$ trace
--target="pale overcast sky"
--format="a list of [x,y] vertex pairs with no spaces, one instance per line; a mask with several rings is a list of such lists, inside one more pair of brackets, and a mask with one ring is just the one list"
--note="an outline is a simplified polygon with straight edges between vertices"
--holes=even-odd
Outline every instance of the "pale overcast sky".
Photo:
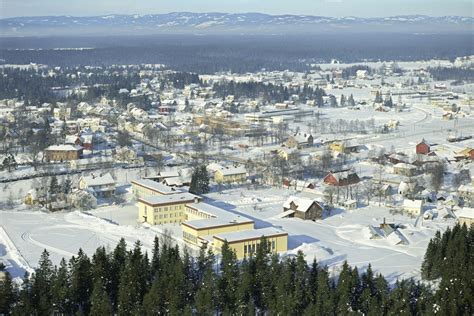
[[59,15],[87,16],[109,14],[155,14],[181,11],[196,12],[230,12],[234,13],[253,12],[259,12],[271,14],[301,14],[331,16],[337,17],[344,16],[370,17],[419,14],[435,16],[453,15],[468,16],[473,16],[473,0],[468,0],[0,0],[0,17]]

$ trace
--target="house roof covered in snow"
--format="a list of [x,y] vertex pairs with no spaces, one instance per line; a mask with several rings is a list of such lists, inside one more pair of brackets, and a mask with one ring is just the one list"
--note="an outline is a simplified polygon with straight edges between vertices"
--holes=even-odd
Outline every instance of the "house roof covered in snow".
[[421,209],[422,205],[423,205],[423,201],[421,200],[415,200],[405,199],[403,202],[403,207],[406,208],[417,208]]
[[295,204],[296,206],[296,211],[303,212],[307,212],[313,204],[314,203],[318,203],[316,200],[302,197],[297,197],[291,196],[284,202],[283,207],[289,209],[291,208],[291,203]]
[[455,213],[455,215],[459,218],[465,218],[474,219],[474,208],[467,208],[465,207]]
[[85,176],[81,177],[81,180],[85,182],[85,184],[89,187],[99,186],[108,185],[115,185],[115,182],[113,178],[110,173],[107,173],[99,176],[92,174],[89,176]]
[[227,167],[224,167],[218,170],[219,171],[225,176],[237,175],[242,174],[246,174],[247,172],[245,166],[231,166]]

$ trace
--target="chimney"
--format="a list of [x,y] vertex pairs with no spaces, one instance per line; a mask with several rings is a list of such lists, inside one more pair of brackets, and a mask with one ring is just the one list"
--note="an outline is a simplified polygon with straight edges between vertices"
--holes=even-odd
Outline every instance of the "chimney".
[[199,203],[199,199],[196,195],[196,197],[194,197],[194,203],[197,203],[195,204]]

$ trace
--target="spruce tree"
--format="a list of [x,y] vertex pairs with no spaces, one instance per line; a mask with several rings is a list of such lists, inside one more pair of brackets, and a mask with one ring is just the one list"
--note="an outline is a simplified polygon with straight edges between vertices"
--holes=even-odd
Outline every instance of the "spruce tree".
[[217,287],[218,303],[220,310],[227,314],[235,314],[237,310],[237,293],[239,277],[239,271],[235,252],[230,247],[226,239],[221,250],[221,265],[220,263],[221,274],[217,281]]
[[93,316],[97,316],[112,315],[112,308],[109,297],[104,286],[103,281],[99,278],[95,278],[94,286],[91,297],[91,309],[89,315]]
[[60,263],[59,267],[56,271],[52,284],[51,288],[52,298],[52,304],[54,307],[53,312],[57,314],[67,314],[71,313],[70,286],[71,286],[70,279],[70,275],[68,267],[65,259],[63,258]]
[[34,306],[40,314],[49,314],[52,312],[51,305],[51,282],[53,278],[54,273],[54,269],[47,250],[44,250],[40,258],[39,263],[39,267],[35,271],[32,277],[31,288],[32,301]]
[[126,242],[122,237],[112,253],[110,278],[111,276],[110,292],[112,304],[114,306],[114,310],[116,310],[117,303],[120,278],[124,268],[127,255]]
[[347,262],[348,261],[344,261],[341,271],[339,275],[339,279],[337,283],[336,291],[337,301],[337,314],[343,315],[347,315],[351,310],[351,303],[352,299],[351,290],[351,277],[352,271]]
[[82,314],[86,314],[89,312],[90,304],[90,297],[92,290],[92,270],[91,263],[89,259],[81,248],[78,253],[77,257],[72,257],[70,261],[71,279],[71,300],[73,304],[73,309],[78,312]]
[[8,315],[12,312],[12,308],[15,301],[16,300],[15,295],[15,288],[12,281],[10,274],[6,271],[5,279],[1,281],[0,282],[0,315]]

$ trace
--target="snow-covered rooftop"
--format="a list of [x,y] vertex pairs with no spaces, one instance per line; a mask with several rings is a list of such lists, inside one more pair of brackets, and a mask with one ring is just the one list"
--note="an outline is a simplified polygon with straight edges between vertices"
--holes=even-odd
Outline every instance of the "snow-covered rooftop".
[[181,192],[183,193],[178,193],[174,194],[157,196],[146,196],[139,199],[139,201],[148,204],[156,206],[158,205],[165,204],[171,204],[184,203],[193,201],[197,198],[199,198],[199,197],[193,194],[186,192]]
[[268,237],[282,235],[288,235],[288,233],[282,230],[272,227],[269,227],[261,229],[253,230],[239,231],[241,232],[226,233],[215,235],[214,238],[221,240],[226,240],[231,243],[231,242],[235,242],[243,240],[250,240],[259,239],[264,236]]

